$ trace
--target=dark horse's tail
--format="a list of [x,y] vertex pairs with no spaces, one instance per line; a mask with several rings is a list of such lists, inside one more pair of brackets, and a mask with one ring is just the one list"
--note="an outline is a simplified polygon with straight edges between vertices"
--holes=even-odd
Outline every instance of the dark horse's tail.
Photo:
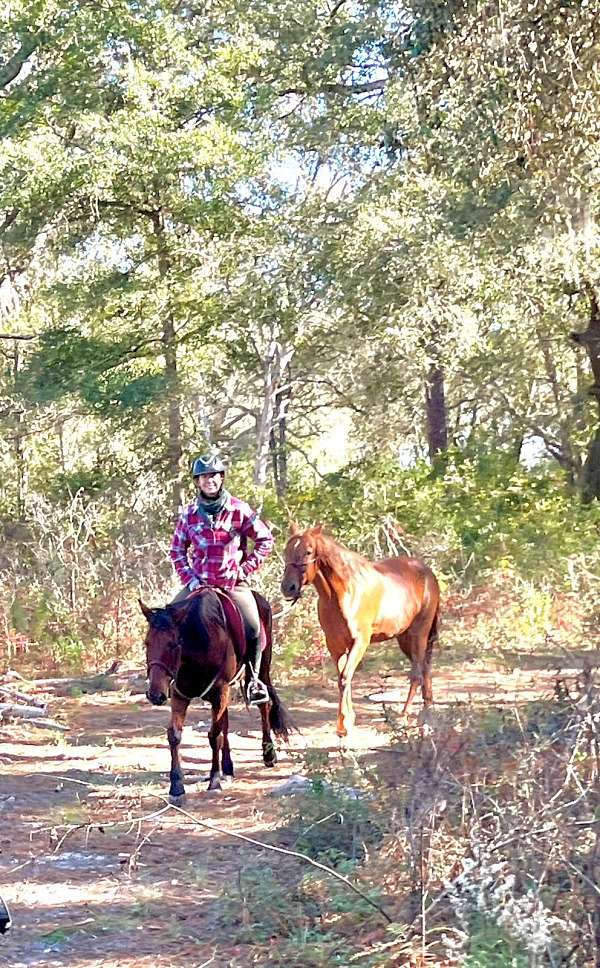
[[433,651],[439,640],[438,626],[439,612],[439,604],[436,610],[428,636],[426,652],[426,660],[430,663]]
[[271,681],[272,639],[272,614],[270,605],[264,597],[255,591],[254,594],[262,621],[266,636],[266,644],[263,654],[263,659],[261,667],[261,677],[267,688],[271,705],[269,716],[270,727],[278,738],[282,739],[285,743],[289,743],[290,733],[297,731],[278,695]]
[[271,704],[269,719],[271,727],[276,736],[281,739],[286,743],[289,743],[290,733],[295,729],[287,711],[281,701],[272,683],[266,683]]

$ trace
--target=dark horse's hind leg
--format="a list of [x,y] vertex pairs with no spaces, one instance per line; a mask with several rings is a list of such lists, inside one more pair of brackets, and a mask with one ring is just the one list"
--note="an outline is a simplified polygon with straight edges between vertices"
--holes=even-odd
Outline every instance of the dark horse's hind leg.
[[227,776],[233,777],[233,765],[231,759],[228,738],[228,715],[227,710],[229,699],[229,684],[225,684],[213,690],[211,702],[212,710],[212,723],[208,735],[209,740],[212,751],[212,760],[209,780],[208,791],[221,791],[221,760],[223,764],[223,773]]
[[172,694],[171,701],[171,717],[167,732],[168,741],[171,753],[171,763],[169,797],[170,801],[176,804],[181,802],[186,794],[183,782],[183,773],[180,762],[179,751],[185,719],[190,700],[184,699]]
[[271,768],[277,764],[277,756],[275,747],[271,733],[270,713],[272,702],[260,704],[260,711],[262,723],[262,752],[264,765]]
[[222,775],[223,779],[233,780],[234,776],[234,769],[230,749],[228,735],[229,722],[228,721],[228,709],[226,708],[222,718],[222,735],[223,741],[221,761],[222,767]]

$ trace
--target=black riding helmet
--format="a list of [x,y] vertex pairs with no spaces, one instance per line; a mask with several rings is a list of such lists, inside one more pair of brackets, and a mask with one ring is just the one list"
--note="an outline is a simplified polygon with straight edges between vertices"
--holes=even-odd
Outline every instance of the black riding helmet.
[[195,478],[201,475],[208,474],[225,474],[226,469],[224,464],[220,458],[216,455],[203,455],[195,459],[192,468],[192,476]]

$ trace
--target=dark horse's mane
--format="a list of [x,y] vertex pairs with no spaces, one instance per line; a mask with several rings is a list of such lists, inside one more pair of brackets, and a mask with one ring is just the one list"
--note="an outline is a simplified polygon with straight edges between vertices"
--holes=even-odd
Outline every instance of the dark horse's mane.
[[367,567],[371,567],[367,559],[358,553],[346,548],[334,540],[332,536],[315,528],[310,530],[315,540],[316,553],[322,566],[346,582],[357,576]]
[[226,629],[226,619],[218,594],[207,588],[203,593],[185,601],[170,604],[162,608],[155,609],[151,615],[150,622],[151,627],[158,631],[170,631],[179,624],[176,620],[177,613],[184,615],[180,625],[182,636],[182,644],[185,652],[197,653],[209,645],[210,627],[216,625]]

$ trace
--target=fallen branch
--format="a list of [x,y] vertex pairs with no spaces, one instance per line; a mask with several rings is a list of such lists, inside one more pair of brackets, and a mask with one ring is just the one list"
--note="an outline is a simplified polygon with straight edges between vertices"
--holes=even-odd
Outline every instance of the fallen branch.
[[[180,814],[196,825],[250,844],[260,849],[274,852],[288,856],[314,867],[341,882],[381,914],[388,923],[393,923],[393,920],[383,908],[362,891],[347,878],[331,868],[314,860],[303,853],[271,845],[239,833],[225,829],[214,824],[201,820],[182,808],[170,803],[168,799],[158,794],[147,794],[166,805],[161,809],[140,817],[135,817],[120,821],[110,821],[85,824],[69,825],[55,847],[56,853],[70,834],[81,829],[92,830],[102,828],[111,828],[124,825],[130,826],[144,822],[154,821],[170,811]],[[94,785],[84,783],[92,788]]]
[[28,725],[36,728],[58,730],[56,731],[65,732],[69,731],[69,727],[51,719],[39,719],[36,718],[28,720]]
[[30,706],[41,708],[46,708],[46,703],[42,700],[36,698],[7,688],[2,686],[0,689],[0,695],[4,696],[13,701],[25,703]]
[[97,684],[106,679],[111,682],[122,680],[125,682],[139,678],[145,678],[145,673],[140,670],[130,670],[132,671],[113,674],[101,672],[90,676],[56,677],[43,679],[38,679],[24,680],[21,684],[21,688],[31,687],[36,688],[50,686],[62,686],[77,685],[84,686]]
[[48,709],[46,704],[40,706],[6,703],[0,703],[0,718],[11,717],[15,718],[30,719],[43,717],[47,716]]
[[[333,869],[316,861],[302,853],[271,845],[239,833],[224,829],[214,824],[199,820],[187,811],[173,804],[169,804],[171,809],[183,815],[197,825],[251,844],[261,849],[271,851],[293,857],[326,873],[343,883],[379,912],[389,924],[394,922],[383,908],[357,887],[350,880]],[[168,804],[165,798],[157,795],[159,799]]]

